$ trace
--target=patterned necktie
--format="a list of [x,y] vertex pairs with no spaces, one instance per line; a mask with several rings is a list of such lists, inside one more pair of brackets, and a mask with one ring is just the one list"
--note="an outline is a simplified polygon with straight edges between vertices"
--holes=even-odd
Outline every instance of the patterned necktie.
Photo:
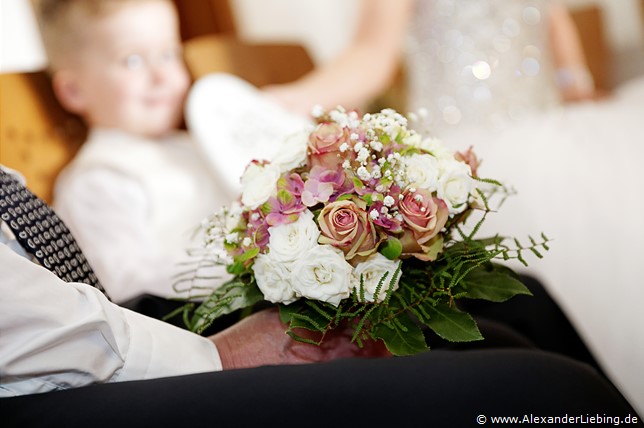
[[39,263],[67,282],[81,282],[95,287],[105,293],[103,288],[70,232],[64,223],[46,204],[27,189],[15,178],[0,169],[0,218],[7,224],[14,234],[19,244],[28,252],[32,254]]

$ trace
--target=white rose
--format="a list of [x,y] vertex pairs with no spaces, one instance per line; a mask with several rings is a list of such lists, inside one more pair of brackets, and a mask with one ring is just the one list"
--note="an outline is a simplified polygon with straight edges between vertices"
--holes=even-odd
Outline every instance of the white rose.
[[280,146],[277,152],[272,159],[272,163],[277,164],[282,173],[296,168],[304,164],[307,159],[307,144],[310,131],[304,131],[298,132],[287,137]]
[[327,302],[338,306],[341,300],[349,297],[351,288],[351,278],[352,266],[347,263],[342,252],[329,245],[317,245],[299,256],[294,263],[292,270],[292,286],[297,296]]
[[454,160],[441,162],[443,172],[439,180],[437,192],[437,197],[445,202],[448,208],[450,215],[461,213],[467,208],[467,204],[470,196],[475,187],[475,182],[471,175],[471,170],[468,164]]
[[280,175],[279,167],[273,164],[269,164],[261,165],[255,162],[253,162],[248,165],[241,178],[242,190],[242,195],[241,200],[243,204],[251,209],[255,209],[267,201],[276,191],[276,185]]
[[420,134],[416,133],[411,133],[403,139],[403,143],[410,146],[418,148],[420,148],[421,142],[422,142],[422,138]]
[[292,262],[302,254],[311,248],[316,246],[320,232],[314,220],[311,211],[307,210],[300,215],[298,220],[292,223],[270,227],[268,230],[270,236],[269,241],[269,247],[272,260],[282,262]]
[[439,162],[434,156],[426,154],[415,154],[405,158],[405,172],[408,185],[413,187],[426,189],[432,192],[436,191],[438,182],[439,172]]
[[[357,265],[353,273],[355,286],[354,291],[359,299],[360,287],[360,280],[361,274],[364,285],[364,297],[366,301],[371,302],[375,301],[380,302],[384,300],[392,278],[400,262],[387,259],[386,257],[379,253],[374,253],[365,261]],[[380,290],[377,297],[374,296],[379,282],[388,271],[389,273]],[[393,291],[397,290],[399,286],[400,274],[399,274],[393,286]]]
[[426,138],[419,142],[416,147],[433,155],[438,159],[453,159],[453,154],[439,139],[435,138]]
[[256,257],[252,267],[258,287],[263,294],[265,299],[273,303],[280,303],[289,304],[297,300],[290,281],[291,273],[289,269],[289,265],[272,259],[269,254],[261,254]]

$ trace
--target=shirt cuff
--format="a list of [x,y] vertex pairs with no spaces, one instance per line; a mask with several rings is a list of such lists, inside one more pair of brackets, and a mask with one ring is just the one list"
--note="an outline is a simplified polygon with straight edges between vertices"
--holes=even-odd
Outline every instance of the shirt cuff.
[[216,347],[211,340],[161,321],[140,314],[121,307],[129,328],[129,345],[122,368],[110,381],[117,381],[140,380],[222,370],[221,360]]

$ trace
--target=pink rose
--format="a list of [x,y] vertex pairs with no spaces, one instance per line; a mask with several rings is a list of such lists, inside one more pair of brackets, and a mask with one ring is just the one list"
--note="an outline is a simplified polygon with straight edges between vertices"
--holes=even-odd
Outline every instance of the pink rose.
[[401,258],[415,257],[420,260],[427,261],[432,261],[436,259],[438,255],[442,252],[444,239],[440,234],[435,236],[424,244],[420,245],[416,239],[415,239],[413,231],[406,229],[402,235],[398,238],[403,246],[402,251]]
[[330,203],[324,207],[318,216],[318,221],[321,231],[319,243],[332,245],[345,252],[345,259],[349,260],[356,256],[366,256],[375,252],[381,240],[366,211],[352,201],[344,200]]
[[336,170],[342,163],[344,159],[340,155],[340,146],[344,143],[348,144],[349,140],[348,132],[336,123],[322,123],[310,134],[308,142],[310,166],[314,166],[319,165],[328,170]]
[[419,189],[412,193],[408,190],[403,193],[403,198],[399,203],[399,211],[403,218],[404,224],[413,232],[413,236],[419,245],[423,245],[439,233],[446,223],[448,219],[448,209],[446,204],[442,200],[432,197],[431,193],[424,189]]
[[466,152],[457,152],[454,156],[456,160],[463,162],[470,166],[471,172],[473,177],[477,177],[477,170],[481,163],[474,152],[471,145]]

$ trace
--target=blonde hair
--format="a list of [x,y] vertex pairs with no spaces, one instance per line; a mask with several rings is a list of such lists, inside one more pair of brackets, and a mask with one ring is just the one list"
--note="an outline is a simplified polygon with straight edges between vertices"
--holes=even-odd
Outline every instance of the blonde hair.
[[[72,56],[77,53],[82,45],[84,37],[82,32],[83,28],[91,28],[91,20],[105,17],[122,7],[132,3],[152,0],[32,0],[32,5],[40,30],[44,47],[48,57],[50,71],[56,71]],[[168,0],[154,0],[158,1],[170,1]]]

